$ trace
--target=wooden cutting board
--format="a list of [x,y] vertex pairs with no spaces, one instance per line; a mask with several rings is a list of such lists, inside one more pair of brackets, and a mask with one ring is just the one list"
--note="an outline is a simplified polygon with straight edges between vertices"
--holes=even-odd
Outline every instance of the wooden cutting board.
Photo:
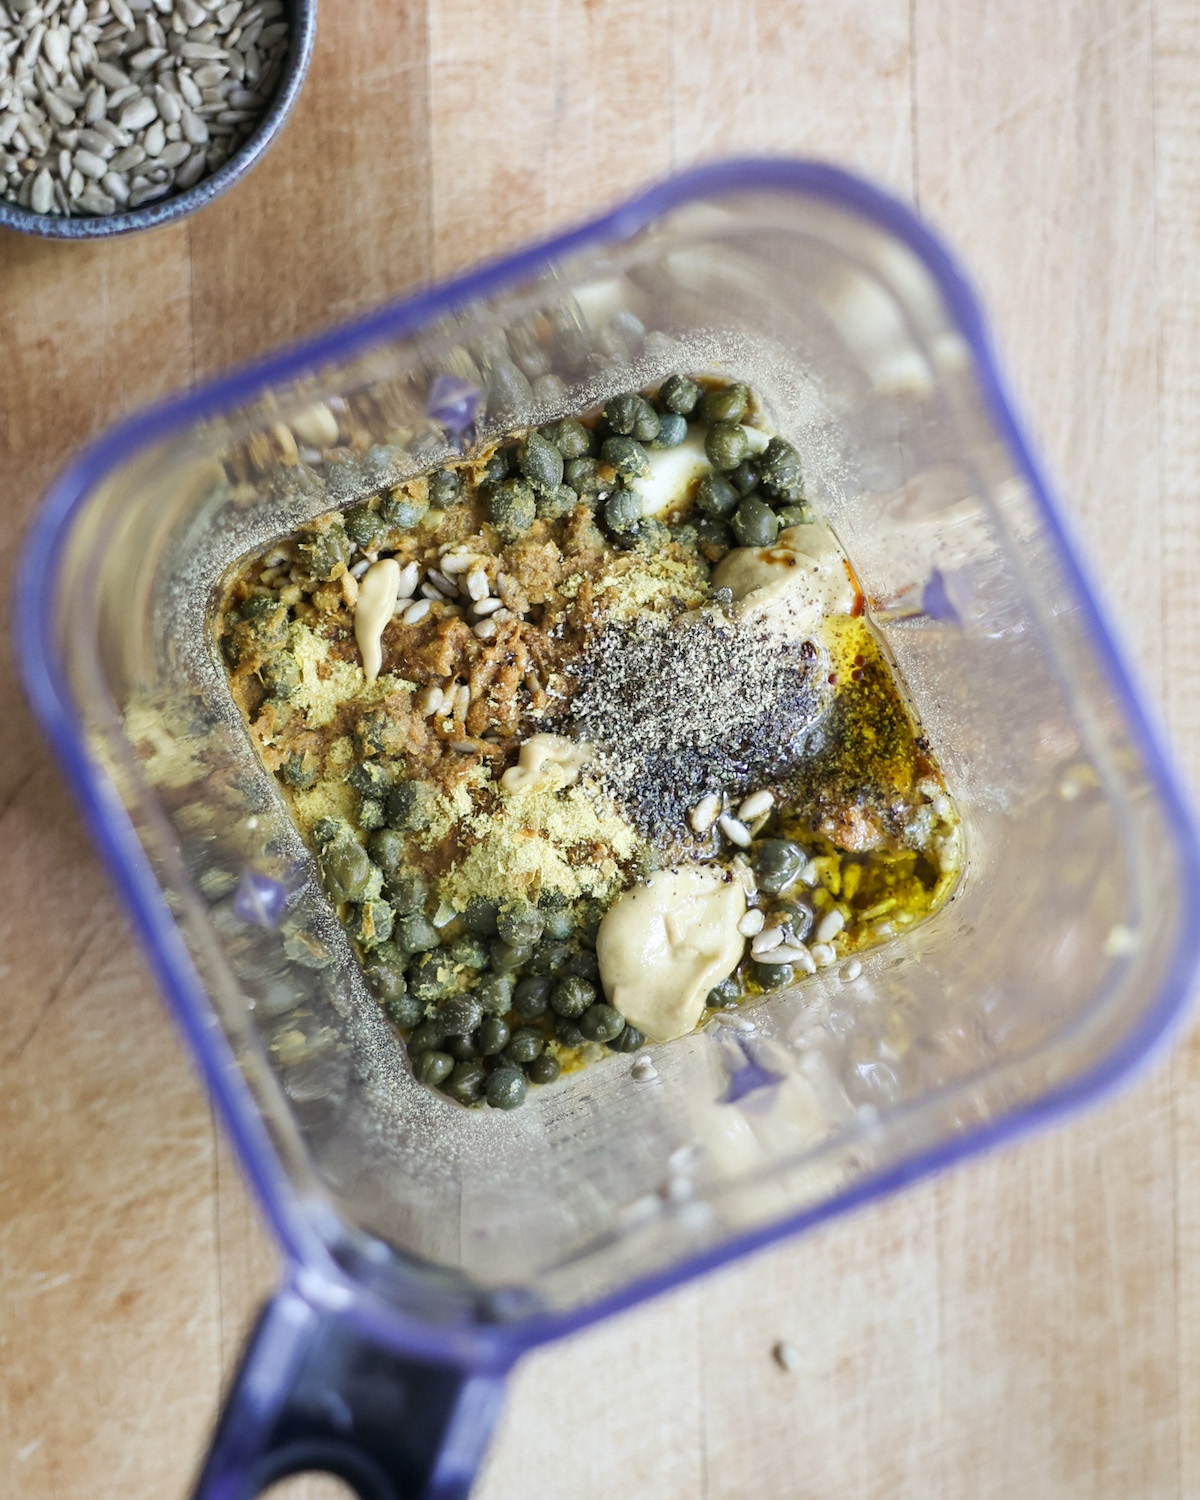
[[[1191,0],[723,0],[426,0],[323,0],[316,57],[296,118],[263,166],[221,202],[185,225],[107,246],[52,245],[0,235],[0,555],[9,581],[19,539],[49,479],[82,440],[123,413],[248,357],[587,214],[676,166],[737,151],[809,153],[853,164],[919,205],[956,243],[982,286],[1013,381],[1141,674],[1192,777],[1200,768],[1200,11]],[[868,1500],[1150,1499],[1200,1496],[1200,1053],[1193,1035],[1122,1096],[1066,1129],[1007,1150],[536,1355],[521,1368],[479,1495],[485,1500]],[[248,1320],[276,1273],[275,1258],[159,1003],[128,926],[22,701],[8,656],[0,662],[0,1495],[31,1500],[182,1497]],[[800,1366],[786,1374],[770,1358],[779,1338],[797,1346]],[[314,1497],[337,1488],[304,1480],[289,1493]]]

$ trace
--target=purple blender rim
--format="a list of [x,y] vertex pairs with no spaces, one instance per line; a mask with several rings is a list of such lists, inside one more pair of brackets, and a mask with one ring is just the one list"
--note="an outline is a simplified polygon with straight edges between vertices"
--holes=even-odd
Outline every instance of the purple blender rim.
[[[19,667],[26,691],[138,927],[167,1000],[239,1152],[244,1169],[289,1260],[292,1280],[311,1300],[330,1306],[401,1351],[429,1358],[500,1369],[527,1347],[571,1331],[735,1258],[881,1197],[964,1157],[1006,1142],[1096,1100],[1164,1044],[1180,1019],[1200,958],[1200,845],[1190,807],[1110,631],[1030,446],[1013,413],[979,304],[950,253],[904,203],[862,179],[820,162],[765,158],[722,162],[674,175],[579,228],[415,294],[125,420],[91,443],[51,488],[26,541],[14,596]],[[1176,838],[1182,920],[1162,983],[1120,1045],[1074,1078],[993,1121],[979,1124],[882,1172],[862,1179],[821,1204],[721,1242],[578,1308],[507,1323],[431,1324],[373,1296],[342,1269],[299,1206],[224,1033],[211,1023],[211,1006],[130,821],[100,767],[90,759],[55,639],[56,589],[62,555],[75,512],[99,480],[141,448],[227,408],[249,402],[266,383],[291,378],[298,370],[343,360],[370,344],[412,332],[471,301],[516,286],[576,250],[630,239],[668,212],[691,201],[740,196],[755,190],[812,198],[849,210],[903,243],[925,265],[971,353],[981,396],[1026,481],[1064,572],[1077,593],[1083,624]]]

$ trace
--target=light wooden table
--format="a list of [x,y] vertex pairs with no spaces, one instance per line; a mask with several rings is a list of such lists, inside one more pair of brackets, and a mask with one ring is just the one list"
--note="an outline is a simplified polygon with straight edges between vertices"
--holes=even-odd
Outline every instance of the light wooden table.
[[[55,246],[0,235],[0,545],[7,572],[43,488],[75,445],[122,413],[237,361],[590,212],[678,165],[738,150],[808,153],[850,162],[917,203],[958,245],[982,286],[1019,394],[1143,677],[1193,778],[1200,767],[1200,9],[1194,0],[549,0],[323,0],[316,59],[296,117],[265,164],[235,192],[187,225],[104,247]],[[521,1368],[479,1496],[489,1500],[866,1500],[1151,1499],[1200,1496],[1200,1056],[1194,1036],[1128,1093],[1069,1128],[994,1156],[539,1354]],[[183,1495],[254,1303],[275,1277],[274,1256],[163,1013],[127,925],[34,728],[6,657],[0,667],[0,1495],[18,1500],[164,1500]],[[780,1336],[801,1350],[801,1368],[784,1375],[769,1354]],[[293,1495],[333,1491],[303,1480]]]

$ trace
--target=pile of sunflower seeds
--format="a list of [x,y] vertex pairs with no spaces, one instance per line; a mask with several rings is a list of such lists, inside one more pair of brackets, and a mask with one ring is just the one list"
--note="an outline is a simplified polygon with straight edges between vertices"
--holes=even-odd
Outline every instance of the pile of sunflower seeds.
[[217,170],[251,134],[277,87],[287,53],[289,30],[283,0],[59,0],[0,0],[0,197],[41,214],[61,216],[107,215],[133,209],[194,185]]

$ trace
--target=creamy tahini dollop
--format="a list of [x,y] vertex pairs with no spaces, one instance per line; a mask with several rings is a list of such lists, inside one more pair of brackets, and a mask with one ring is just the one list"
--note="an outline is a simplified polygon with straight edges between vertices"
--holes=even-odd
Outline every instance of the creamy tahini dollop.
[[785,529],[771,547],[734,549],[713,569],[712,587],[731,589],[739,619],[766,623],[786,638],[797,639],[817,635],[822,617],[852,614],[858,592],[847,570],[844,555],[832,533],[825,526],[810,524]]

